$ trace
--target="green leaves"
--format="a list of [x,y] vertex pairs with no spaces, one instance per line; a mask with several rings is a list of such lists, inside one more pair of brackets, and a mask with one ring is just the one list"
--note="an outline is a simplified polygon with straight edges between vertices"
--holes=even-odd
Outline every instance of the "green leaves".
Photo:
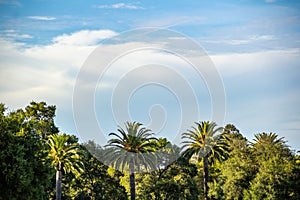
[[158,144],[156,139],[151,131],[142,126],[142,124],[135,122],[128,122],[125,124],[126,128],[124,131],[120,126],[118,130],[119,134],[115,133],[111,133],[108,135],[115,137],[109,140],[108,142],[105,159],[107,163],[118,169],[123,171],[125,167],[129,165],[129,163],[133,163],[135,167],[135,170],[146,169],[155,169],[156,165],[156,160],[155,151]]
[[[165,138],[156,138],[152,131],[137,122],[127,122],[123,128],[119,127],[117,132],[109,134],[111,138],[105,149],[93,142],[81,146],[75,136],[59,132],[54,123],[55,111],[55,106],[49,106],[44,102],[32,102],[25,109],[21,109],[11,112],[7,112],[4,104],[0,104],[0,199],[55,199],[55,169],[64,171],[62,181],[63,186],[62,195],[63,199],[129,199],[124,186],[129,189],[129,177],[135,173],[129,172],[129,164],[133,164],[135,172],[144,172],[136,174],[137,198],[142,199],[202,199],[205,192],[202,186],[207,179],[203,180],[203,173],[206,169],[210,176],[208,180],[209,191],[208,195],[213,199],[300,199],[299,187],[300,189],[300,151],[297,155],[287,146],[285,141],[275,133],[257,133],[253,141],[249,142],[234,125],[229,124],[223,129],[212,122],[198,122],[188,131],[182,135],[184,149],[173,144]],[[207,169],[204,163],[198,162],[208,155]],[[110,168],[100,161],[105,161],[116,169]]]
[[83,166],[83,164],[80,160],[81,154],[82,154],[77,143],[69,143],[71,138],[69,135],[63,134],[53,134],[48,137],[48,144],[50,148],[49,154],[48,155],[52,160],[52,166],[54,166],[56,170],[61,171],[65,171],[63,172],[68,173],[72,171],[81,171]]
[[216,122],[195,122],[196,127],[192,127],[192,129],[187,131],[187,132],[182,134],[183,144],[182,148],[186,151],[182,154],[190,159],[194,154],[200,159],[206,156],[220,160],[226,159],[228,150],[228,146],[225,140],[225,135],[220,133],[224,129],[221,127],[217,127]]
[[137,187],[138,195],[139,199],[155,199],[162,200],[173,199],[175,200],[198,199],[199,192],[197,186],[195,179],[197,173],[197,169],[195,165],[189,163],[187,159],[179,159],[178,161],[173,163],[165,168],[161,168],[161,169],[137,176]]
[[26,198],[31,199],[45,199],[49,198],[50,191],[52,188],[50,179],[53,177],[48,163],[44,162],[45,155],[44,151],[46,147],[45,141],[41,140],[37,134],[36,136],[36,131],[39,131],[38,127],[30,126],[33,124],[31,120],[26,118],[25,113],[22,109],[5,114],[5,107],[2,103],[0,106],[0,182],[0,199],[22,199]]
[[48,134],[49,135],[54,134],[59,132],[58,128],[55,126],[54,121],[56,107],[54,106],[49,106],[44,102],[35,103],[37,102],[31,102],[30,105],[25,108],[25,112],[24,113],[25,117],[25,121],[29,122],[28,123],[28,128],[32,128],[32,129],[35,133],[36,134],[43,139],[47,139]]
[[184,139],[183,144],[184,151],[183,156],[189,158],[196,156],[200,162],[201,159],[203,162],[203,168],[204,176],[203,174],[204,194],[204,200],[208,199],[208,182],[209,178],[208,161],[209,159],[211,164],[216,160],[225,160],[228,156],[228,146],[226,142],[226,138],[224,134],[216,134],[224,129],[221,127],[217,127],[216,122],[211,122],[205,121],[207,122],[194,123],[198,126],[192,128],[192,130],[188,130],[188,132],[182,134],[182,139]]

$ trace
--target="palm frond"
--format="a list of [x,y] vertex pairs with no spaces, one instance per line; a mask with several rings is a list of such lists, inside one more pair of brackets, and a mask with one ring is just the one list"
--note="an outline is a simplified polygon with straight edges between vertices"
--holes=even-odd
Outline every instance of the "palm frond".
[[194,155],[198,155],[196,156],[201,159],[205,156],[215,157],[217,159],[225,157],[225,155],[228,151],[224,145],[223,136],[220,135],[222,134],[216,134],[222,131],[224,129],[221,127],[217,127],[217,124],[214,122],[202,121],[204,122],[195,122],[195,126],[190,129],[186,132],[182,134],[182,139],[185,139],[182,143],[183,150],[184,150],[182,154],[184,157],[190,158]]
[[115,133],[110,133],[109,136],[116,137],[109,140],[109,144],[107,145],[108,149],[106,155],[107,163],[120,170],[124,170],[125,167],[129,165],[129,163],[134,163],[135,168],[137,171],[141,167],[145,169],[151,166],[151,167],[155,166],[156,160],[155,156],[152,153],[157,146],[156,142],[157,138],[153,137],[154,133],[149,129],[144,128],[146,127],[142,127],[141,128],[142,124],[137,122],[125,122],[125,129],[119,127],[118,130],[119,134]]

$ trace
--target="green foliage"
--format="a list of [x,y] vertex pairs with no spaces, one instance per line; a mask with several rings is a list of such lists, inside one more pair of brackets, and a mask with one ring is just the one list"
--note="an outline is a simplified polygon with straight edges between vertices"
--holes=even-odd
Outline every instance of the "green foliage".
[[90,149],[89,150],[82,159],[84,165],[84,169],[80,173],[75,176],[74,174],[68,174],[66,180],[65,188],[68,188],[67,194],[73,199],[77,200],[82,199],[91,199],[104,200],[108,199],[117,200],[127,200],[127,195],[124,188],[119,184],[121,173],[110,168],[110,173],[108,173],[109,168],[96,159],[96,157],[103,153],[103,149],[95,144],[94,142],[90,141],[83,146],[81,151],[86,151],[86,149]]
[[142,175],[137,178],[137,185],[138,199],[152,199],[161,200],[172,199],[176,200],[197,199],[199,195],[197,185],[194,179],[197,174],[197,169],[195,165],[189,163],[187,159],[181,158],[179,160],[170,165],[165,168],[154,171],[150,173],[146,173]]
[[105,159],[107,163],[120,170],[123,171],[126,165],[129,165],[129,163],[133,163],[136,170],[139,170],[142,165],[144,169],[145,168],[152,168],[152,169],[156,167],[156,158],[154,152],[157,146],[156,138],[154,137],[152,131],[143,127],[141,123],[134,122],[132,123],[128,122],[124,125],[126,125],[126,130],[123,130],[120,126],[118,130],[119,134],[115,133],[111,133],[108,135],[116,137],[109,140],[107,146],[109,147],[106,152],[106,156]]
[[221,133],[222,134],[216,134],[224,129],[221,127],[217,128],[216,123],[212,122],[205,122],[197,123],[196,121],[196,127],[192,127],[192,129],[187,132],[182,134],[182,139],[184,139],[183,144],[183,148],[186,149],[183,154],[183,156],[189,159],[193,157],[196,157],[198,161],[202,160],[203,164],[203,184],[204,186],[203,191],[205,200],[208,199],[208,195],[209,189],[208,185],[209,177],[209,161],[210,159],[210,164],[214,163],[216,159],[220,161],[228,158],[228,143],[227,145],[225,134]]
[[71,136],[64,134],[52,134],[54,135],[49,135],[48,144],[50,148],[48,156],[52,161],[51,163],[54,168],[59,171],[63,171],[66,173],[68,173],[72,171],[76,171],[82,170],[83,164],[80,160],[80,157],[82,153],[83,152],[79,150],[79,145],[78,143],[73,141]]
[[[50,165],[44,161],[46,156],[45,152],[46,146],[45,141],[41,140],[37,134],[37,132],[42,131],[37,127],[32,127],[31,115],[27,114],[21,109],[11,113],[5,114],[5,107],[2,103],[0,106],[0,115],[1,119],[0,124],[0,186],[1,189],[0,194],[0,199],[45,199],[49,197],[51,185],[48,180],[54,176],[50,172]],[[44,125],[46,128],[47,124]]]
[[54,106],[49,106],[44,102],[37,103],[35,102],[31,102],[30,105],[25,108],[25,120],[28,121],[27,126],[30,130],[34,132],[34,134],[35,134],[44,139],[46,139],[48,135],[54,134],[59,132],[58,128],[55,126],[54,121],[56,107]]
[[213,166],[211,175],[214,177],[214,181],[209,184],[211,189],[209,196],[218,199],[242,199],[243,197],[244,190],[247,190],[249,186],[249,182],[252,178],[255,172],[255,165],[252,160],[253,160],[248,142],[239,132],[233,125],[227,125],[224,130],[224,134],[226,134],[227,142],[229,146],[229,158],[223,162],[219,162],[217,165]]
[[141,166],[145,169],[151,169],[155,168],[157,163],[156,158],[154,151],[156,150],[157,146],[157,138],[153,137],[153,133],[148,129],[142,126],[141,128],[142,124],[135,122],[132,123],[128,122],[124,125],[126,125],[126,132],[120,126],[118,130],[119,134],[115,133],[111,133],[108,135],[116,137],[108,140],[108,146],[112,148],[107,149],[106,156],[106,162],[114,167],[123,171],[126,165],[129,166],[130,178],[130,194],[131,200],[135,200],[135,170],[140,171]]
[[[284,140],[274,133],[256,133],[254,141],[249,143],[234,125],[230,124],[226,126],[221,134],[215,134],[223,128],[217,128],[215,123],[211,122],[196,123],[195,127],[183,134],[185,151],[179,156],[182,148],[172,144],[165,138],[156,139],[151,131],[143,127],[138,123],[127,123],[125,130],[119,127],[118,134],[111,133],[112,138],[109,142],[109,148],[103,149],[92,141],[81,146],[74,135],[60,134],[54,123],[55,111],[55,106],[49,106],[44,102],[32,102],[25,109],[21,109],[11,112],[7,112],[4,104],[0,104],[0,200],[9,199],[15,200],[30,199],[55,199],[55,170],[62,170],[62,199],[89,200],[119,199],[124,200],[129,198],[130,187],[136,177],[136,193],[137,199],[153,199],[157,200],[174,199],[206,199],[204,183],[207,181],[209,188],[208,196],[212,199],[234,199],[238,200],[247,199],[300,199],[300,156],[291,151]],[[106,159],[113,166],[125,171],[124,173],[109,167],[98,161]],[[209,179],[205,178],[204,170],[210,175]],[[157,170],[148,172],[144,169],[148,168]],[[130,168],[130,163],[134,164],[134,168]],[[142,173],[137,174],[133,173],[138,170]],[[203,161],[207,158],[207,162],[198,162]]]
[[230,149],[230,158],[216,166],[212,176],[214,176],[214,181],[210,183],[210,197],[218,199],[295,199],[299,198],[299,193],[297,189],[300,183],[296,181],[295,177],[299,177],[299,171],[297,171],[297,165],[293,155],[283,140],[283,138],[278,138],[278,135],[274,133],[264,133],[256,134],[253,142],[249,144],[247,140],[239,132],[233,125],[227,127],[229,128],[226,132]]
[[228,147],[225,141],[225,134],[216,134],[224,129],[221,127],[217,127],[216,123],[212,122],[200,122],[202,123],[195,122],[196,126],[186,132],[182,134],[183,144],[183,148],[186,149],[183,155],[188,158],[196,155],[200,160],[206,156],[212,158],[211,161],[215,159],[219,160],[226,159],[227,155]]
[[293,194],[292,185],[290,184],[293,176],[293,163],[294,161],[291,153],[287,146],[283,140],[283,138],[278,138],[278,134],[270,133],[255,134],[255,143],[252,143],[253,148],[252,150],[255,157],[256,162],[258,171],[252,181],[250,181],[250,185],[249,192],[245,193],[253,199],[290,199]]

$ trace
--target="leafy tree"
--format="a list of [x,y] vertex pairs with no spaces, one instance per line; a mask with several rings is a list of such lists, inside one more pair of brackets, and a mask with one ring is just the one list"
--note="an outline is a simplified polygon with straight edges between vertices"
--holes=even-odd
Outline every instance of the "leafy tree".
[[[26,117],[26,111],[21,109],[5,114],[6,110],[4,104],[0,104],[0,181],[0,199],[44,199],[49,198],[49,194],[51,190],[51,186],[49,183],[52,176],[49,165],[45,161],[46,154],[44,152],[46,146],[45,141],[41,140],[37,132],[40,131],[39,127],[34,127],[30,125],[33,123],[28,113]],[[44,124],[45,127],[50,126],[49,124]]]
[[188,159],[181,157],[176,161],[165,168],[150,172],[137,177],[137,187],[138,195],[139,199],[146,199],[165,200],[169,199],[176,200],[180,200],[197,199],[199,194],[198,190],[197,185],[194,179],[197,174],[197,167],[193,164],[189,163]]
[[213,198],[218,199],[233,199],[238,200],[243,199],[243,192],[249,188],[249,182],[254,178],[252,178],[255,174],[255,164],[252,156],[250,147],[246,138],[244,138],[237,128],[233,124],[229,124],[225,126],[223,133],[226,134],[227,141],[229,148],[229,158],[223,162],[219,163],[213,167],[215,169],[212,173],[214,177],[214,182],[209,183],[210,189],[209,195]]
[[65,194],[76,200],[85,199],[85,200],[90,199],[104,200],[108,199],[117,200],[127,200],[127,195],[124,187],[120,185],[120,179],[121,173],[110,168],[109,168],[98,160],[98,158],[103,156],[104,150],[100,146],[96,145],[92,140],[82,146],[81,145],[82,151],[87,151],[82,158],[84,165],[83,171],[81,171],[78,175],[70,174],[66,174],[66,188],[68,188],[68,191],[64,191],[68,194]]
[[25,121],[27,121],[27,127],[29,127],[34,133],[36,135],[40,137],[45,140],[47,140],[47,136],[50,135],[54,134],[59,132],[58,128],[55,126],[54,121],[56,106],[51,105],[49,106],[44,102],[35,103],[37,102],[31,102],[25,109]]
[[287,146],[283,138],[278,138],[278,135],[274,133],[261,133],[256,135],[253,144],[252,142],[253,152],[257,165],[257,172],[254,178],[250,183],[249,191],[245,192],[245,198],[260,199],[290,199],[292,195],[292,190],[293,186],[291,185],[293,177],[293,158],[291,152]]
[[[114,138],[108,141],[108,148],[104,149],[92,142],[82,145],[78,145],[78,140],[74,135],[58,134],[59,130],[54,124],[55,106],[49,106],[44,102],[32,102],[24,109],[20,109],[8,113],[4,105],[0,103],[0,199],[53,199],[55,195],[55,183],[57,183],[57,198],[80,200],[127,199],[126,189],[132,198],[161,200],[172,199],[178,200],[203,198],[222,199],[300,199],[300,156],[291,151],[284,140],[274,133],[257,133],[253,142],[249,143],[234,125],[228,124],[220,135],[216,133],[223,128],[217,128],[215,122],[201,122],[181,136],[184,140],[182,157],[178,157],[182,149],[172,144],[164,138],[156,139],[151,131],[143,127],[138,122],[126,123],[126,129],[119,128],[118,133],[110,133]],[[115,168],[108,167],[99,161],[104,159]],[[57,170],[57,181],[55,181],[55,173],[50,164]],[[64,191],[60,190],[63,181]],[[147,171],[147,169],[156,169],[156,171]],[[199,176],[203,172],[203,179]],[[211,177],[208,182],[208,173]]]
[[49,136],[49,138],[48,143],[50,148],[49,155],[49,156],[52,160],[52,166],[54,166],[56,170],[56,199],[59,200],[61,199],[62,189],[61,190],[62,178],[62,170],[64,173],[68,173],[72,171],[78,171],[82,170],[83,165],[80,159],[80,155],[79,146],[77,143],[69,143],[72,142],[72,138],[68,135],[64,134],[54,134]]
[[293,157],[293,168],[292,177],[289,183],[289,184],[291,191],[290,195],[290,199],[297,200],[295,199],[300,199],[300,190],[299,192],[300,184],[300,151],[298,151]]
[[136,196],[135,192],[135,170],[140,170],[141,166],[145,169],[155,167],[156,163],[156,159],[154,153],[153,153],[156,149],[157,143],[154,141],[158,140],[154,137],[152,131],[143,127],[141,123],[133,122],[134,123],[126,122],[126,132],[120,126],[118,130],[119,134],[115,133],[111,133],[108,135],[116,137],[108,141],[108,146],[111,147],[107,153],[107,162],[117,168],[123,171],[125,166],[129,166],[130,180],[130,194],[131,200],[135,200]]
[[213,159],[225,159],[227,156],[228,147],[225,141],[225,136],[222,134],[216,134],[224,129],[222,127],[216,128],[216,122],[210,122],[206,121],[206,122],[195,123],[197,127],[192,127],[192,129],[182,135],[182,139],[184,139],[183,144],[183,148],[187,148],[183,154],[184,157],[190,158],[196,155],[198,160],[202,160],[203,164],[203,168],[204,174],[203,172],[204,188],[204,199],[208,199],[208,184],[209,172],[208,170],[209,160],[210,157],[213,162]]
[[279,153],[288,155],[290,154],[290,150],[289,150],[283,137],[279,138],[278,139],[278,135],[274,133],[266,133],[262,132],[264,133],[255,134],[254,142],[251,142],[254,152],[256,156],[261,158],[268,159],[270,155],[274,155]]

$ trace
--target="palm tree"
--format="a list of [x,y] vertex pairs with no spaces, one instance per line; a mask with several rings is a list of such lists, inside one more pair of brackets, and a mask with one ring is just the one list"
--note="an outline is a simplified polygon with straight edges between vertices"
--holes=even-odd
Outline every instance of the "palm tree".
[[[272,144],[277,145],[283,145],[284,143],[283,137],[279,138],[278,139],[278,135],[274,133],[266,133],[262,132],[264,133],[260,133],[253,135],[255,136],[254,140],[257,144],[262,145],[268,145]],[[252,144],[254,144],[253,142]]]
[[64,134],[53,134],[48,137],[48,144],[50,148],[49,155],[48,155],[52,160],[52,166],[54,166],[56,170],[56,199],[59,200],[61,199],[62,190],[61,186],[62,182],[62,171],[64,171],[64,173],[68,173],[72,171],[80,171],[82,168],[82,163],[80,160],[80,156],[81,154],[79,150],[79,145],[73,141],[71,136]]
[[279,138],[278,139],[278,135],[275,133],[263,133],[265,132],[261,133],[255,134],[254,142],[250,142],[250,143],[253,147],[253,150],[256,157],[259,156],[267,157],[268,159],[268,156],[277,154],[278,155],[284,155],[284,154],[288,155],[290,152],[288,147],[285,142],[283,137]]
[[224,129],[222,127],[216,128],[216,122],[211,122],[206,121],[198,123],[195,121],[196,127],[192,127],[192,129],[187,131],[187,132],[182,134],[182,139],[184,139],[183,144],[183,148],[186,149],[183,153],[184,157],[190,158],[193,156],[197,156],[199,160],[203,160],[203,167],[204,173],[203,177],[204,181],[204,196],[205,200],[209,199],[208,198],[208,179],[209,175],[208,172],[208,168],[209,158],[221,160],[226,158],[228,154],[228,146],[226,142],[224,134],[217,134],[215,133],[220,132]]
[[150,129],[143,128],[141,123],[134,122],[132,123],[128,122],[125,123],[126,131],[120,127],[118,130],[119,134],[115,133],[110,133],[109,136],[115,136],[115,138],[109,140],[107,146],[111,147],[107,152],[106,156],[106,160],[109,164],[114,166],[114,167],[123,171],[125,166],[129,165],[130,181],[130,194],[131,200],[135,200],[135,175],[134,173],[137,168],[139,171],[142,166],[144,169],[153,168],[156,166],[156,158],[154,154],[157,144],[157,140],[154,136]]

